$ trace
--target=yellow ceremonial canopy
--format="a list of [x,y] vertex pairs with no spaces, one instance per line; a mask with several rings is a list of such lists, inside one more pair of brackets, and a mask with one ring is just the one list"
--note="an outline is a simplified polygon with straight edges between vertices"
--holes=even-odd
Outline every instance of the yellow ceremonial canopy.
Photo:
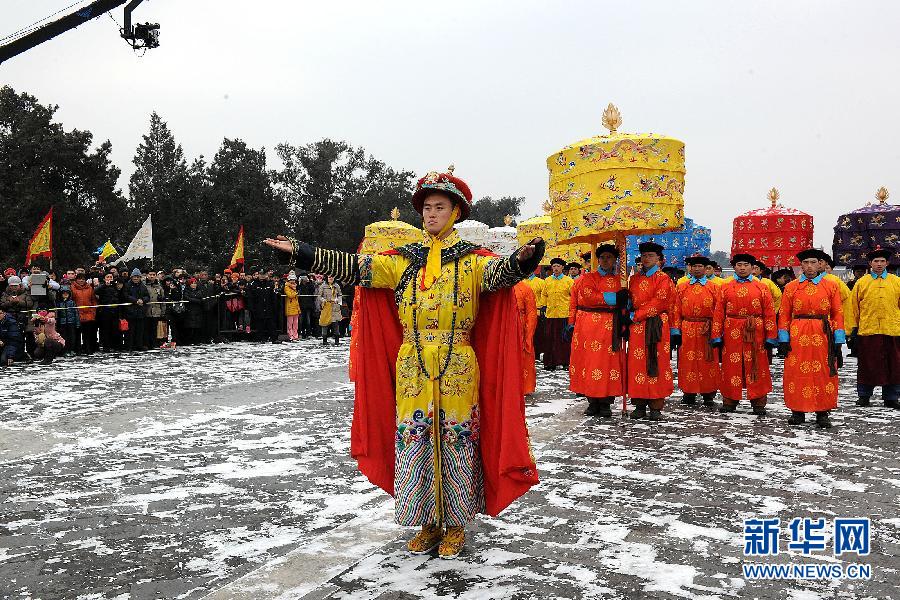
[[391,212],[391,220],[375,222],[365,227],[365,236],[359,250],[360,253],[371,254],[382,252],[400,247],[407,244],[422,241],[424,231],[414,226],[399,220],[399,210],[395,207]]
[[[517,243],[521,246],[538,237],[544,239],[546,246],[545,254],[541,262],[541,266],[547,266],[553,258],[560,258],[568,262],[577,262],[582,263],[582,254],[591,250],[590,244],[573,244],[557,245],[555,232],[552,225],[552,220],[549,214],[545,214],[522,221],[517,226]],[[544,211],[549,213],[550,209],[549,201],[543,204]]]
[[621,256],[625,256],[625,235],[654,234],[681,228],[684,220],[683,199],[685,168],[684,143],[676,139],[656,134],[625,134],[617,131],[622,121],[618,109],[611,103],[603,114],[603,123],[610,134],[588,138],[566,146],[547,159],[552,225],[558,245],[578,243],[596,244],[613,240],[620,246]]

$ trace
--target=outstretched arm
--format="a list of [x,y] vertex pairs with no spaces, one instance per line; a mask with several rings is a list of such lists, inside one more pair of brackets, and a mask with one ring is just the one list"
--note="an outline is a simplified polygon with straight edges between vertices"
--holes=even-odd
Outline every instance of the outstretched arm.
[[544,253],[545,243],[541,238],[535,238],[527,244],[519,248],[511,256],[486,259],[486,263],[483,267],[481,285],[481,292],[490,292],[505,287],[511,287],[531,274],[537,267]]

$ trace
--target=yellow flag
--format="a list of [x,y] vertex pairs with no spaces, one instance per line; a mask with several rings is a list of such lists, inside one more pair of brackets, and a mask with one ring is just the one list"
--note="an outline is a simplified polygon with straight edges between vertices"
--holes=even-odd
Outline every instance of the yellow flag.
[[28,245],[26,256],[26,266],[31,264],[32,259],[43,256],[50,257],[52,263],[52,206],[47,214],[40,223],[34,233]]
[[109,239],[101,248],[99,254],[99,259],[104,260],[110,256],[119,254],[118,252]]
[[241,224],[235,246],[235,248],[229,268],[233,270],[242,270],[244,263],[244,230]]

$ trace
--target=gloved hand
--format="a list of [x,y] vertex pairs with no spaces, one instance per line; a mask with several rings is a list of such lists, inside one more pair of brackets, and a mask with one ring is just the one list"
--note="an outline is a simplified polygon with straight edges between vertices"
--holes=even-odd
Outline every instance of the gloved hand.
[[836,351],[837,365],[838,369],[842,368],[844,363],[843,357],[843,353],[842,344],[836,344]]
[[779,342],[775,339],[767,339],[765,342],[766,345],[771,347],[773,348],[777,348],[779,344]]
[[778,345],[778,356],[785,359],[792,350],[790,342],[780,342]]
[[672,350],[677,350],[682,344],[682,336],[679,332],[679,334],[672,334],[670,340],[670,346]]
[[850,349],[851,353],[855,351],[855,347],[858,333],[858,328],[854,328],[851,332],[847,339],[847,347]]
[[569,323],[562,331],[562,337],[565,342],[571,342],[571,341],[575,326]]

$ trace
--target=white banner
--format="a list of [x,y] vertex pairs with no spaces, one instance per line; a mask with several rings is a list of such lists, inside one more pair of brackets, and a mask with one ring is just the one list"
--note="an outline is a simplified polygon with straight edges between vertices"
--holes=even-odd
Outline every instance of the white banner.
[[140,258],[148,258],[152,260],[153,256],[153,247],[151,214],[145,221],[129,245],[125,253],[116,261],[111,264],[117,264]]

